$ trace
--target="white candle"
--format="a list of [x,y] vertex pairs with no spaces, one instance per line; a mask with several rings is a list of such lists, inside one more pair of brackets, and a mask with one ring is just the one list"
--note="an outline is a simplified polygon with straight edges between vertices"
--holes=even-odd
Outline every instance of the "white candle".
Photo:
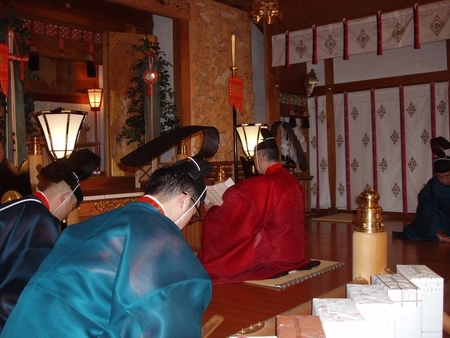
[[232,34],[231,39],[232,55],[232,67],[236,66],[235,65],[235,36],[236,35]]

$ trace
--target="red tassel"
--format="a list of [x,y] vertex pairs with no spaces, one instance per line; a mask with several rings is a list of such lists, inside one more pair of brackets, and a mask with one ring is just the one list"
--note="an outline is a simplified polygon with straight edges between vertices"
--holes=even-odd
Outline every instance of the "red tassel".
[[8,93],[9,86],[8,88],[9,68],[9,48],[8,44],[6,44],[0,43],[0,88],[6,97],[8,97]]
[[348,23],[346,19],[344,17],[343,22],[344,35],[343,56],[343,60],[349,60],[348,45]]
[[242,115],[244,114],[243,107],[243,80],[237,76],[237,71],[234,77],[229,77],[229,97],[230,105],[237,111]]
[[285,68],[289,69],[290,67],[290,54],[289,37],[289,31],[286,31],[285,36]]
[[317,30],[315,25],[314,24],[312,28],[313,32],[313,57],[312,63],[314,64],[318,64],[317,49]]
[[152,94],[153,84],[149,83],[147,83],[147,95],[150,97],[152,97]]
[[413,8],[414,14],[414,49],[420,49],[420,34],[419,15],[419,11],[418,4],[416,3]]
[[383,54],[382,35],[382,19],[380,10],[377,14],[377,55],[381,55]]

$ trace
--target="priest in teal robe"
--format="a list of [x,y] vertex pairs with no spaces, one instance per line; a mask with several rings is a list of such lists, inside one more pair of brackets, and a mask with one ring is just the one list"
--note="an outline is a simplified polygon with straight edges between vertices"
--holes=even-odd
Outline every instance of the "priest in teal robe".
[[0,337],[62,337],[66,338],[99,337],[200,337],[202,317],[211,297],[211,280],[184,238],[181,231],[196,213],[196,207],[203,201],[206,190],[203,176],[199,174],[202,163],[188,158],[180,163],[156,170],[150,178],[146,193],[140,200],[66,228],[50,253],[22,293],[3,330]]

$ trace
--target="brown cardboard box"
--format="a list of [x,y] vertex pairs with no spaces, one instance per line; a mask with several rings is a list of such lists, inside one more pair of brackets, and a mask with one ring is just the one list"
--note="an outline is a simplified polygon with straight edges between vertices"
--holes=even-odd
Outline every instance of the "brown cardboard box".
[[294,315],[290,316],[278,315],[277,318],[277,338],[325,338],[325,333],[322,327],[321,321],[318,316],[308,315]]

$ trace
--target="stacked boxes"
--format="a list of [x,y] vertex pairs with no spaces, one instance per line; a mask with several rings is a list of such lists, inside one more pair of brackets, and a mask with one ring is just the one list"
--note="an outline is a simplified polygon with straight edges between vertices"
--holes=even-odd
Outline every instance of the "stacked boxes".
[[367,336],[367,323],[356,307],[352,300],[347,298],[313,298],[312,315],[316,315],[319,316],[321,322],[327,338],[340,338],[344,337],[349,338],[359,338]]
[[370,285],[360,284],[347,284],[347,298],[314,298],[312,302],[312,315],[278,315],[276,329],[278,338],[343,338],[359,338],[363,337],[378,338],[441,338],[443,330],[443,293],[444,283],[443,278],[424,265],[397,265],[397,273],[372,275]]
[[352,300],[358,310],[367,322],[368,333],[367,337],[379,338],[377,337],[390,338],[395,338],[395,323],[394,319],[395,309],[394,304],[387,294],[384,291],[382,285],[369,285],[347,284],[347,298]]
[[326,337],[320,320],[318,316],[306,315],[300,315],[288,316],[279,315],[277,318],[277,338],[324,338]]
[[444,286],[443,278],[424,265],[397,265],[397,272],[404,276],[408,280],[419,288],[422,294],[422,337],[426,338],[430,338],[434,337],[438,338],[442,338],[443,322],[443,290]]
[[380,285],[394,303],[395,309],[395,337],[421,338],[422,302],[421,290],[401,275],[397,274],[384,274],[382,275],[375,275],[371,276],[371,284],[376,285]]

